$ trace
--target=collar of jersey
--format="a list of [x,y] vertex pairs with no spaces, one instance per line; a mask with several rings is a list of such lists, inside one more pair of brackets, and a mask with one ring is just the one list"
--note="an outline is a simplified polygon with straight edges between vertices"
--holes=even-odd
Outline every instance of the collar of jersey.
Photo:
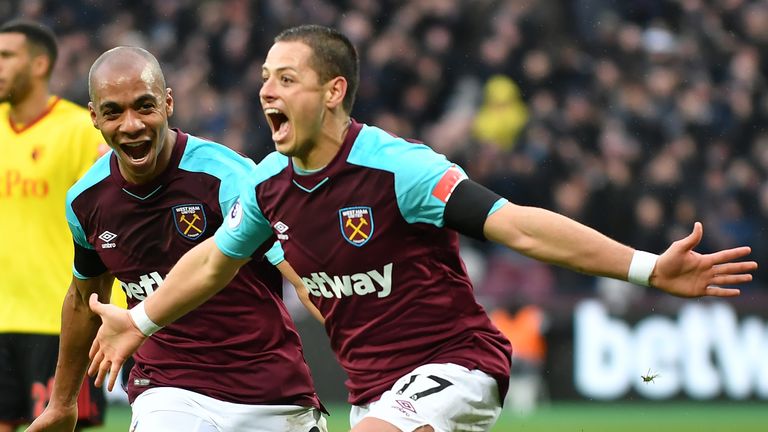
[[25,124],[18,124],[14,123],[10,116],[10,107],[8,113],[8,120],[10,127],[16,134],[20,134],[25,131],[29,129],[43,119],[48,116],[60,100],[60,97],[54,95],[49,97],[45,110],[36,117],[36,118]]
[[319,170],[307,173],[294,166],[292,161],[289,157],[289,163],[292,183],[300,189],[308,193],[312,193],[320,188],[328,182],[333,173],[343,166],[355,141],[361,130],[363,125],[351,119],[350,126],[340,149],[329,164]]

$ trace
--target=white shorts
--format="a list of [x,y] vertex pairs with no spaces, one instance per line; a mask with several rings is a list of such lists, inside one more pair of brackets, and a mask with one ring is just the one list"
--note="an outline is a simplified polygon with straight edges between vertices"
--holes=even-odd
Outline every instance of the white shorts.
[[489,375],[479,370],[471,370],[455,364],[429,364],[418,367],[401,378],[375,402],[365,406],[352,406],[350,413],[350,423],[352,428],[365,417],[374,417],[388,422],[405,432],[410,432],[421,426],[430,425],[438,432],[471,431],[485,432],[490,430],[500,414],[501,408],[496,380]]
[[222,401],[190,391],[176,388],[161,387],[151,389],[138,396],[132,405],[132,418],[129,432],[294,432],[327,432],[326,420],[316,408],[291,405],[257,405],[239,404]]

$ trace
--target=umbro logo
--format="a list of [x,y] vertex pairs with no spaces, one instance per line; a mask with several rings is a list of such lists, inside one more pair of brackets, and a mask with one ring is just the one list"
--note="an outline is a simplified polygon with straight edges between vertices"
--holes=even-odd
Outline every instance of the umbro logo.
[[105,242],[109,242],[115,238],[117,237],[117,235],[109,231],[104,231],[103,233],[98,236],[98,238]]
[[410,401],[404,400],[396,399],[397,406],[393,406],[391,407],[397,409],[408,417],[410,417],[412,413],[417,415],[417,411],[414,405]]
[[280,240],[288,240],[288,235],[284,233],[289,229],[289,228],[290,227],[281,221],[279,221],[273,225],[274,228],[277,233],[277,238]]
[[117,245],[111,240],[114,240],[117,236],[117,235],[107,230],[107,231],[102,232],[98,237],[103,242],[101,246],[104,249],[114,248]]

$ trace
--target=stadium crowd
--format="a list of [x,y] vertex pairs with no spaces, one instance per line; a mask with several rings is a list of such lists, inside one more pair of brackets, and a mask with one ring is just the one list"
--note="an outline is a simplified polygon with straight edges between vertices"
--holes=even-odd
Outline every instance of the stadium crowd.
[[[179,103],[171,125],[224,143],[258,160],[274,148],[257,98],[261,82],[261,64],[275,34],[292,24],[315,23],[337,27],[355,43],[361,54],[361,84],[353,116],[406,137],[417,137],[462,165],[474,179],[517,203],[547,207],[592,226],[609,236],[643,250],[660,253],[670,241],[684,237],[697,219],[706,226],[702,252],[742,245],[753,246],[752,258],[762,264],[768,256],[768,121],[768,2],[741,0],[639,0],[628,2],[605,0],[358,0],[336,1],[314,0],[141,0],[106,2],[87,0],[11,0],[0,3],[0,22],[19,16],[43,21],[57,32],[61,51],[51,88],[58,94],[85,105],[88,100],[86,74],[100,52],[117,45],[141,45],[158,57]],[[542,265],[503,249],[466,241],[467,262],[479,280],[478,293],[487,303],[503,303],[516,292],[545,302],[548,295],[598,289],[595,279]],[[756,288],[768,282],[768,265],[756,272]],[[525,287],[525,293],[511,291],[509,286]]]

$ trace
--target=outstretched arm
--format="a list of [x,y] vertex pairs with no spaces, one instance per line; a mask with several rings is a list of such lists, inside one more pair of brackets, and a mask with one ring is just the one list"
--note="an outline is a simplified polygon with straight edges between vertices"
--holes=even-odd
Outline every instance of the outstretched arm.
[[[635,250],[565,216],[540,208],[521,206],[508,203],[487,218],[484,227],[484,234],[488,239],[507,246],[530,257],[584,273],[618,279],[627,280],[630,266]],[[703,227],[697,221],[690,236],[672,243],[658,259],[650,274],[650,285],[676,296],[685,297],[714,296],[736,296],[740,290],[722,287],[752,281],[751,271],[757,269],[757,263],[753,261],[735,262],[752,252],[748,246],[719,251],[711,254],[700,254],[692,250],[702,241]]]
[[70,432],[74,429],[77,418],[77,397],[83,381],[88,363],[88,348],[93,340],[100,323],[99,317],[88,308],[88,299],[92,294],[105,302],[109,302],[114,277],[110,274],[106,273],[100,276],[85,280],[73,278],[62,305],[62,324],[58,360],[55,375],[53,391],[45,411],[28,427],[27,432],[42,431],[62,431]]
[[285,260],[276,266],[282,274],[295,288],[297,295],[301,302],[314,318],[318,320],[322,324],[324,324],[324,318],[321,313],[311,301],[309,297],[309,292],[299,276],[286,260]]
[[91,297],[90,308],[102,318],[103,323],[94,340],[89,355],[92,361],[88,371],[89,375],[96,375],[96,385],[100,386],[109,372],[108,390],[113,388],[118,371],[127,358],[134,352],[152,332],[148,330],[147,323],[161,327],[174,321],[199,306],[229,283],[248,259],[233,259],[223,254],[215,244],[213,238],[209,238],[185,254],[168,274],[160,288],[130,312],[102,303]]

